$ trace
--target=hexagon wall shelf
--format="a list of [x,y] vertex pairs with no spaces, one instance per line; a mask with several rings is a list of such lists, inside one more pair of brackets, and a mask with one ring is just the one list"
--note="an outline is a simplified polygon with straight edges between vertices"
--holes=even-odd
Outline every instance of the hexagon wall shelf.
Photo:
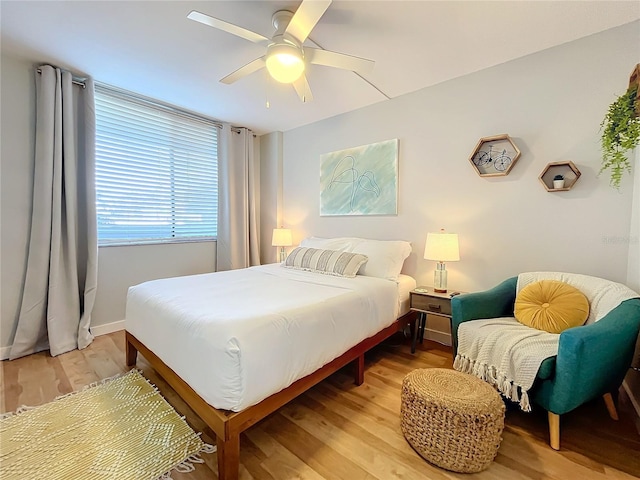
[[[540,181],[548,192],[554,192],[567,191],[571,190],[581,175],[581,173],[574,163],[570,161],[563,161],[546,164],[547,165],[539,176]],[[561,188],[555,188],[553,180],[556,175],[563,175],[564,179],[564,186]]]
[[515,164],[520,155],[520,151],[508,134],[502,134],[489,137],[484,137],[480,139],[469,159],[470,162],[480,177],[504,176],[508,174]]

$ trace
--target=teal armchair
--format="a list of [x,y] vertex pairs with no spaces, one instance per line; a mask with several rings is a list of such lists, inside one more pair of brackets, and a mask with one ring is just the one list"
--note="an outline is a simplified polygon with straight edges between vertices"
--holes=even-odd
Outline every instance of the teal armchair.
[[[611,393],[618,390],[631,364],[640,327],[640,297],[624,301],[595,323],[565,330],[560,334],[558,355],[547,359],[541,365],[529,394],[531,401],[548,411],[551,447],[558,450],[560,446],[560,416],[597,397],[603,396],[610,416],[617,421],[617,414]],[[514,316],[517,277],[513,277],[486,291],[455,296],[451,301],[452,315],[452,334],[455,354],[457,350],[458,328],[464,322],[482,319]]]

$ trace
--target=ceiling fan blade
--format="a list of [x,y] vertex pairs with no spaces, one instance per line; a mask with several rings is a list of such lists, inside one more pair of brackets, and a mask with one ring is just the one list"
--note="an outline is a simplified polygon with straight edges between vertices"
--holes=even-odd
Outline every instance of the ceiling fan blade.
[[265,58],[264,56],[254,60],[228,75],[220,80],[220,83],[231,84],[245,76],[246,76],[264,67],[265,65]]
[[313,100],[313,96],[306,77],[303,73],[293,84],[294,87],[300,99],[304,104]]
[[295,13],[287,27],[285,33],[294,36],[302,45],[333,0],[303,0],[301,4]]
[[224,21],[196,11],[191,11],[187,16],[187,18],[224,31],[245,39],[255,43],[268,43],[269,39],[257,33],[238,26]]
[[305,58],[309,63],[333,67],[354,71],[360,73],[366,73],[370,72],[375,64],[374,61],[341,53],[325,50],[308,47],[304,47],[304,52]]

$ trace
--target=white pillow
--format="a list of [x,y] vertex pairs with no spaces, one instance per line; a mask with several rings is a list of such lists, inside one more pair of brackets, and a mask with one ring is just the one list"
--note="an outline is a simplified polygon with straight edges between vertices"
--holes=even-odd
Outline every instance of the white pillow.
[[403,241],[390,241],[372,240],[353,237],[323,238],[311,237],[302,241],[300,246],[314,248],[335,250],[359,253],[368,256],[368,261],[359,269],[358,274],[397,281],[405,259],[411,254],[411,246],[409,242]]
[[411,254],[411,246],[409,242],[403,241],[385,241],[361,239],[350,251],[368,256],[368,262],[361,267],[358,273],[362,275],[388,279],[390,280],[397,281],[403,266],[404,260]]
[[354,240],[359,241],[362,239],[345,237],[339,238],[330,238],[310,237],[303,240],[299,245],[302,247],[331,250],[342,251],[351,251],[354,245]]

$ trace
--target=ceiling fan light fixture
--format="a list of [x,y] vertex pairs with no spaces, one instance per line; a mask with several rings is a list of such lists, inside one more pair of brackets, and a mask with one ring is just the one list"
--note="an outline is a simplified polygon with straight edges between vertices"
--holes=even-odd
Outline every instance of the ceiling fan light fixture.
[[305,69],[305,63],[300,49],[293,45],[286,43],[273,44],[268,47],[266,58],[266,67],[270,75],[277,81],[283,83],[293,83],[301,76]]

